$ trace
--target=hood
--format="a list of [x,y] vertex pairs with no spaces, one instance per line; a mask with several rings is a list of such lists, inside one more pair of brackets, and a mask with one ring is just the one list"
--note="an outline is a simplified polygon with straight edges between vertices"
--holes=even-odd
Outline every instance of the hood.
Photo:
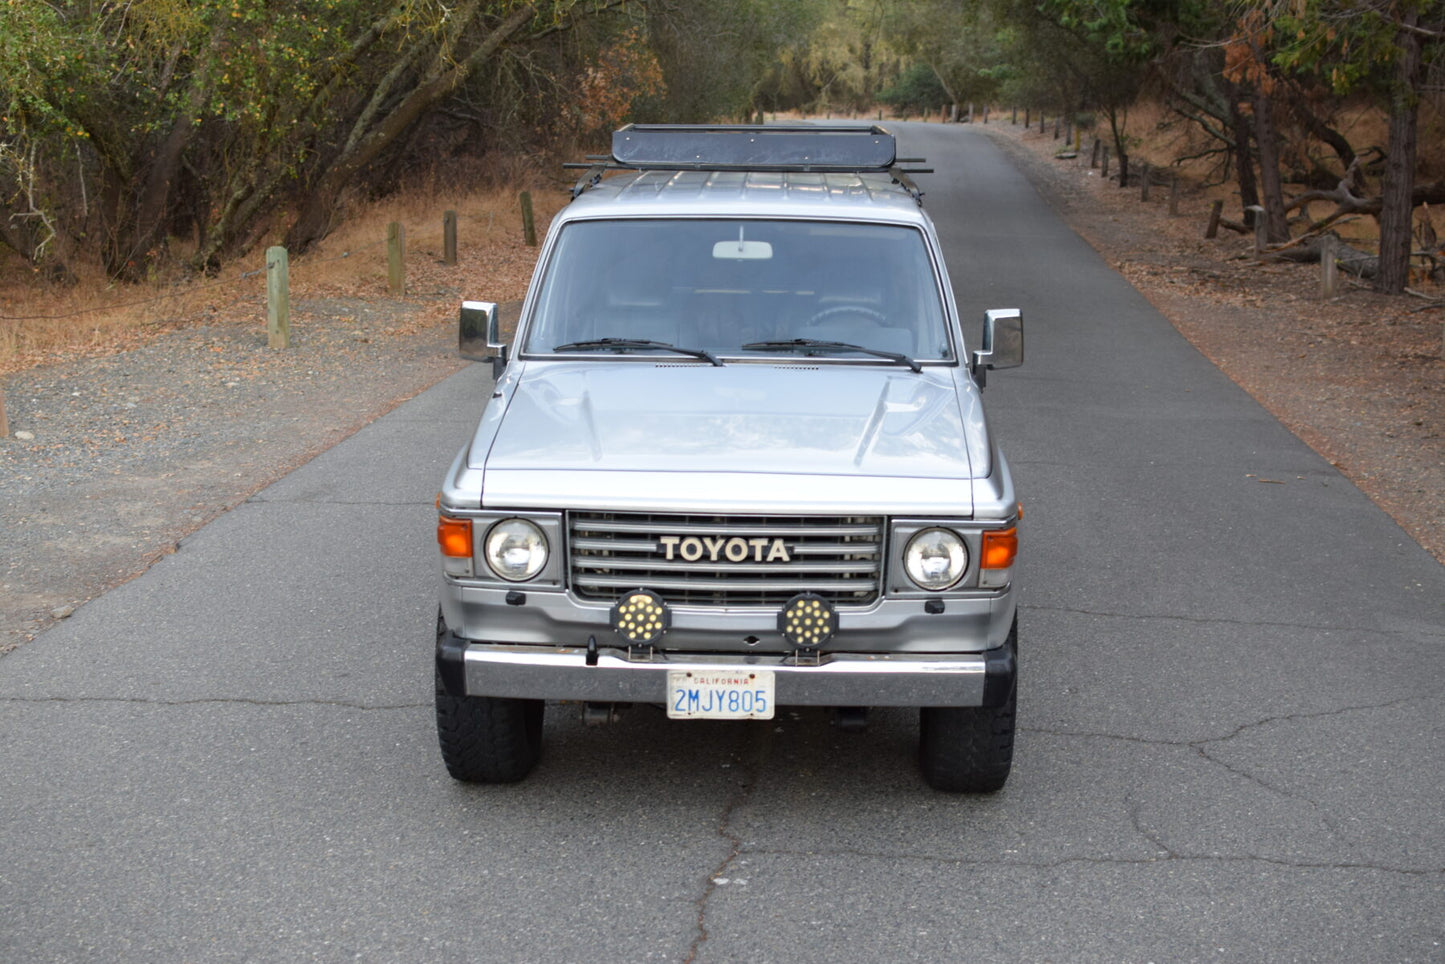
[[767,501],[765,492],[782,478],[803,479],[803,487],[872,505],[885,498],[879,484],[891,479],[926,503],[939,495],[932,483],[948,483],[949,504],[959,504],[959,482],[987,472],[983,423],[975,394],[956,388],[952,368],[930,367],[919,373],[887,366],[732,363],[720,368],[704,364],[608,360],[604,362],[530,363],[518,376],[485,456],[484,502],[545,505],[551,491],[576,488],[567,499],[588,491],[633,492],[639,487],[666,486],[667,494],[635,492],[637,501],[675,503],[685,482],[678,474],[724,481],[723,488],[757,488],[745,499]]

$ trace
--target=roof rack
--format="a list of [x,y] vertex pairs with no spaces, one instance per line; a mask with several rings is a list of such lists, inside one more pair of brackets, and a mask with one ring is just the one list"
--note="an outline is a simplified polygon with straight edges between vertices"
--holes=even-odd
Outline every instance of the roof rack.
[[588,156],[588,163],[564,164],[565,169],[586,169],[571,191],[574,199],[598,183],[605,172],[617,170],[718,171],[838,173],[887,173],[921,204],[922,192],[908,175],[933,172],[927,168],[901,168],[902,163],[923,163],[923,158],[897,158],[895,135],[881,126],[749,125],[646,125],[632,124],[613,132],[611,156]]

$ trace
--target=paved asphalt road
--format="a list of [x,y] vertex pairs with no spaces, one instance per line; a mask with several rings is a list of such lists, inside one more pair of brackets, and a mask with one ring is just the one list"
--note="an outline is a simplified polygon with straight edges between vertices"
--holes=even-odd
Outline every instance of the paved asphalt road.
[[431,495],[487,396],[488,368],[473,365],[201,530],[144,576],[100,598],[0,663],[0,954],[3,962],[240,960],[797,961],[988,960],[1445,960],[1445,702],[1445,571],[1351,485],[1214,369],[1058,218],[985,137],[962,127],[907,127],[905,152],[926,154],[939,173],[920,178],[946,243],[970,335],[984,307],[1023,307],[1029,336],[1027,367],[995,376],[987,395],[1027,507],[1022,573],[1020,737],[1014,775],[1003,793],[979,800],[930,792],[913,769],[914,713],[878,711],[864,734],[838,733],[820,711],[787,715],[773,724],[670,724],[649,708],[594,730],[564,710],[550,713],[544,763],[522,786],[472,789],[448,780],[435,749],[430,689],[434,591]]

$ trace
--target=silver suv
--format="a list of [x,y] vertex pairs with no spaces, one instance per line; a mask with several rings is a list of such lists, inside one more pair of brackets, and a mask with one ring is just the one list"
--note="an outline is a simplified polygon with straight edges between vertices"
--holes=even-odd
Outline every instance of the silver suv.
[[461,310],[461,353],[493,360],[497,383],[479,426],[448,471],[438,502],[442,572],[436,655],[437,731],[446,768],[459,781],[504,782],[522,779],[539,760],[545,700],[579,703],[588,721],[604,721],[631,704],[660,705],[671,719],[771,719],[781,706],[832,706],[843,724],[858,724],[869,706],[919,706],[921,773],[937,789],[988,792],[1004,785],[1012,760],[1016,685],[1015,563],[1020,509],[1006,463],[989,432],[980,397],[986,371],[1022,363],[1022,319],[1016,309],[986,312],[980,344],[968,354],[936,232],[891,134],[882,128],[631,126],[614,134],[612,156],[589,166],[548,235],[511,344],[503,343],[496,304],[466,301]]

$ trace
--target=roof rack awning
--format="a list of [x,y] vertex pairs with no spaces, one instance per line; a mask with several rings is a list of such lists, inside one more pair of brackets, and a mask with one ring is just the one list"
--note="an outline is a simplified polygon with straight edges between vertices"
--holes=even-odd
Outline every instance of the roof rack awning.
[[616,165],[637,170],[777,171],[832,172],[888,171],[897,161],[894,134],[878,126],[734,125],[629,125],[613,133],[612,154]]

